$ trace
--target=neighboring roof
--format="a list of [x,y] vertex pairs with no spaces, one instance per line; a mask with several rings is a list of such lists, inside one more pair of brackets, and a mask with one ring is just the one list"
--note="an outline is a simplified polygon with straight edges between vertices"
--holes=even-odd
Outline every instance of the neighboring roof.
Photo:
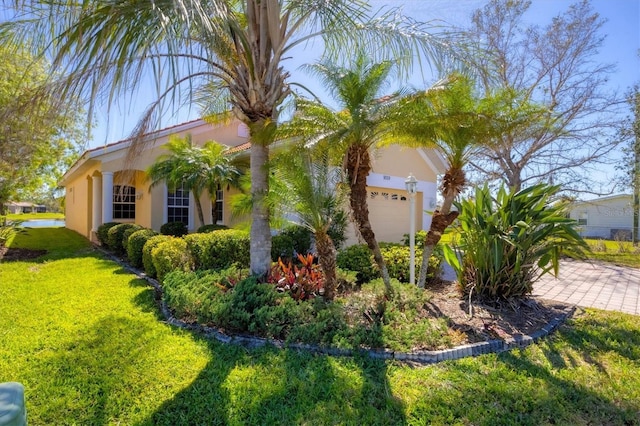
[[576,205],[589,204],[598,204],[604,202],[611,201],[616,199],[625,198],[632,198],[632,194],[616,194],[618,195],[613,195],[609,196],[601,197],[589,200],[582,200],[573,202],[572,204]]
[[18,202],[8,201],[10,202],[4,204],[7,206],[26,207],[32,207],[37,206],[33,203],[27,202]]

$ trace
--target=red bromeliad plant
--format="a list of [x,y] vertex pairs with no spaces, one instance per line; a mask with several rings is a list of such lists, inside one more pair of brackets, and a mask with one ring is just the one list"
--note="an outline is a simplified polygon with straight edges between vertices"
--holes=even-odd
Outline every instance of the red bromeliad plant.
[[321,269],[318,265],[313,263],[315,257],[311,254],[304,255],[298,254],[298,260],[301,266],[295,265],[290,262],[286,264],[279,258],[278,262],[271,269],[267,277],[267,282],[275,285],[277,290],[281,292],[288,292],[293,299],[298,301],[312,299],[324,293],[325,276]]

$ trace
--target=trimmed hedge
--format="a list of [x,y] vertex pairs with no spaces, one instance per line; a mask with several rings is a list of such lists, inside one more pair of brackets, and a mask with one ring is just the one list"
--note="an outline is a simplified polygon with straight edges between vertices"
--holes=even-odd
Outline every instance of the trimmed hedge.
[[133,223],[122,223],[112,227],[108,230],[107,237],[107,244],[110,249],[119,254],[123,254],[127,248],[123,244],[124,234],[126,230],[133,229],[140,229],[139,225],[131,224]]
[[142,261],[144,268],[146,274],[150,277],[155,278],[156,276],[156,271],[155,267],[153,263],[152,254],[152,250],[158,246],[159,244],[172,238],[171,236],[163,235],[157,235],[148,239],[144,245],[142,251]]
[[166,274],[176,270],[189,271],[193,269],[193,260],[187,249],[187,244],[185,240],[181,238],[172,237],[161,242],[151,250],[151,256],[158,280],[162,281]]
[[222,230],[229,229],[226,225],[211,224],[207,224],[202,226],[197,229],[197,233],[207,233],[218,230]]
[[187,225],[182,222],[167,222],[160,227],[160,234],[167,235],[177,237],[181,237],[188,234]]
[[359,244],[350,246],[338,252],[336,260],[337,266],[342,269],[357,272],[357,280],[358,284],[361,284],[369,282],[379,277],[379,273],[374,265],[371,252],[366,244]]
[[242,266],[249,265],[250,257],[250,251],[249,234],[244,231],[229,229],[223,230],[213,231],[209,233],[196,233],[185,236],[185,240],[187,245],[188,250],[194,261],[194,265],[196,270],[215,269],[222,269],[227,268],[235,263]]
[[285,260],[289,260],[293,259],[294,247],[294,240],[288,235],[280,234],[272,237],[272,241],[271,254],[272,261],[277,262],[279,258]]
[[[342,269],[356,272],[358,284],[366,283],[380,277],[380,275],[371,253],[366,245],[361,244],[359,245],[353,245],[342,250],[337,255],[337,266]],[[386,243],[382,243],[380,248],[382,256],[385,261],[390,277],[406,283],[410,281],[410,248],[400,244]],[[436,249],[433,256],[430,258],[427,278],[432,280],[439,270],[442,258],[441,250]],[[416,277],[419,276],[422,256],[422,249],[416,249],[415,253]]]
[[142,257],[143,248],[146,242],[152,237],[158,235],[158,233],[151,229],[141,229],[136,231],[135,231],[129,236],[127,244],[127,257],[132,266],[139,268],[143,266]]
[[127,253],[128,249],[128,241],[130,237],[133,233],[143,229],[145,229],[145,228],[139,225],[135,224],[134,226],[125,230],[123,234],[122,243],[124,253]]
[[108,248],[109,248],[108,243],[108,231],[113,227],[120,224],[121,223],[115,222],[106,222],[108,223],[104,223],[98,227],[96,234],[97,237],[99,242],[104,246]]
[[281,258],[284,260],[289,260],[294,259],[296,254],[305,254],[309,253],[311,247],[312,233],[308,228],[300,225],[293,225],[282,230],[279,234],[272,237],[272,242],[271,257],[274,262]]

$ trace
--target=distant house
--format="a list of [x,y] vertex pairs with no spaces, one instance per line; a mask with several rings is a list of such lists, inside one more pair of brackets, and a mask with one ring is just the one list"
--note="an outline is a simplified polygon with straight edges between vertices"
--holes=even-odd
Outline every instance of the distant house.
[[13,214],[34,213],[45,213],[47,210],[46,206],[32,203],[28,202],[11,202],[4,204],[9,213]]
[[578,221],[581,235],[585,237],[609,239],[613,240],[618,239],[628,240],[632,238],[633,218],[633,199],[631,195],[623,194],[611,196],[603,197],[587,201],[574,202],[570,208],[570,217]]
[[[201,120],[196,120],[147,134],[146,148],[137,155],[135,163],[126,165],[125,159],[132,141],[126,140],[86,151],[80,158],[64,175],[60,183],[65,189],[65,206],[66,226],[93,240],[99,225],[110,221],[132,223],[157,230],[166,222],[183,221],[191,233],[201,226],[196,213],[193,194],[181,188],[172,193],[165,185],[158,185],[150,189],[145,170],[161,155],[166,153],[163,146],[171,135],[184,136],[190,134],[194,144],[202,144],[206,141],[213,140],[229,146],[236,152],[249,150],[248,128],[237,120],[227,124],[213,125]],[[399,242],[404,234],[409,232],[409,203],[405,188],[405,179],[410,172],[418,179],[416,202],[416,230],[430,227],[431,216],[426,211],[434,210],[436,199],[436,177],[444,172],[446,160],[435,150],[391,146],[376,151],[372,161],[373,169],[367,179],[369,194],[368,202],[372,226],[379,241]],[[238,190],[224,187],[218,194],[219,203],[215,223],[234,226],[229,199]],[[204,217],[206,223],[213,223],[212,209],[206,209]],[[203,193],[201,200],[202,207],[211,205],[208,195]],[[354,232],[350,232],[349,243],[357,242]]]

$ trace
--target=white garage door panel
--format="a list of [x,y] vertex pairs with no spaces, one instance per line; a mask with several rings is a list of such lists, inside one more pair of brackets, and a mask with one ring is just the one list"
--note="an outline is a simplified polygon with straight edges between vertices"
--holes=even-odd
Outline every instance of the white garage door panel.
[[[378,242],[400,242],[404,234],[409,233],[409,214],[410,203],[407,197],[406,191],[397,190],[373,187],[369,187],[369,192],[368,203],[370,220]],[[416,229],[421,229],[422,222],[421,217],[422,194],[418,193],[416,197]]]

